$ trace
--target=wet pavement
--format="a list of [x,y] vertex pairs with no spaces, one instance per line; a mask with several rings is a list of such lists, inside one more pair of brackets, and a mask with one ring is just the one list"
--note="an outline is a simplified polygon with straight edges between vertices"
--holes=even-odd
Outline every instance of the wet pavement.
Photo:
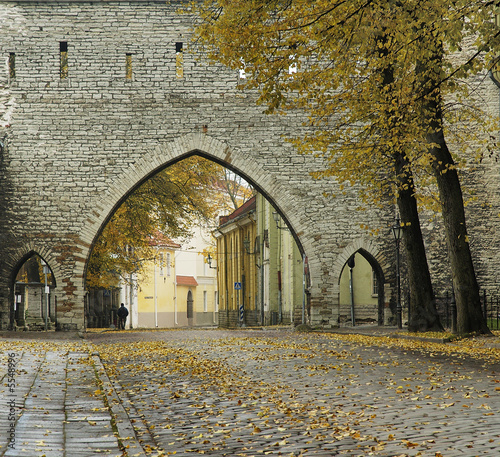
[[2,335],[1,394],[0,437],[0,456],[120,456],[171,455],[258,456],[262,455],[305,456],[485,456],[500,456],[500,358],[495,339],[487,340],[492,349],[481,358],[470,357],[468,351],[454,352],[451,345],[421,345],[386,337],[393,331],[379,329],[368,336],[284,331],[230,330],[186,330],[139,332],[131,331],[86,333],[83,338],[62,334],[45,343],[24,334],[21,342]]
[[112,389],[99,358],[87,352],[78,352],[72,347],[45,345],[34,339],[28,346],[4,343],[0,373],[2,377],[0,428],[3,438],[0,442],[0,456],[88,457],[97,455],[122,456],[120,434],[134,436],[130,443],[138,450],[142,449],[137,442],[128,418],[124,411],[120,414],[121,405],[118,399],[97,394],[101,390]]

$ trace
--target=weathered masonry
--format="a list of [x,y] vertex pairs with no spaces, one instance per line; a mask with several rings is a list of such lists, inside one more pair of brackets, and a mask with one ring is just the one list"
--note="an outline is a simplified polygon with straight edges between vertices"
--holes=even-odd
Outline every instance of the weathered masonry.
[[[298,133],[304,128],[298,115],[281,118],[266,116],[254,103],[254,94],[238,90],[238,73],[204,62],[190,44],[191,17],[177,13],[182,2],[136,0],[122,1],[100,0],[0,1],[0,40],[3,65],[0,70],[0,290],[1,329],[9,327],[14,305],[13,287],[16,275],[24,261],[36,252],[50,266],[56,281],[55,297],[58,325],[65,330],[84,327],[85,271],[93,243],[116,208],[135,187],[161,169],[194,153],[215,160],[247,178],[267,197],[288,223],[308,260],[312,285],[310,289],[312,323],[337,324],[340,274],[350,256],[358,250],[370,261],[384,290],[380,306],[392,301],[394,276],[394,243],[387,228],[394,223],[394,208],[388,204],[384,210],[355,211],[359,203],[354,193],[331,199],[324,195],[331,191],[340,195],[334,181],[314,181],[309,173],[323,166],[318,159],[298,155],[282,137]],[[491,287],[497,282],[500,263],[499,238],[495,226],[498,212],[498,166],[493,157],[475,172],[472,184],[479,196],[478,203],[470,206],[470,233],[481,285]],[[444,285],[448,276],[437,219],[428,221],[426,231],[433,276]],[[493,110],[498,110],[498,87],[485,79],[482,94]],[[379,236],[371,236],[360,228],[360,222],[381,229]]]

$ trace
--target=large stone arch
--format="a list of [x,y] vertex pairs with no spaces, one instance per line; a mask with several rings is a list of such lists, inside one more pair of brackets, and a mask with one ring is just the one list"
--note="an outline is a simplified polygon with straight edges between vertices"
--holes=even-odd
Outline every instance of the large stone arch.
[[305,250],[301,239],[294,228],[301,223],[289,196],[288,187],[284,185],[273,175],[267,172],[249,156],[237,152],[226,143],[202,133],[192,133],[178,138],[174,141],[160,144],[153,150],[146,152],[140,161],[129,166],[128,170],[110,183],[108,192],[102,197],[100,203],[94,207],[81,236],[82,241],[91,245],[113,213],[132,191],[156,173],[169,166],[192,155],[199,155],[214,161],[228,168],[242,176],[262,193],[280,213],[294,234],[301,250]]
[[192,155],[197,155],[216,162],[242,176],[263,194],[271,203],[284,219],[297,242],[300,251],[309,255],[309,272],[315,283],[320,284],[319,277],[321,273],[317,268],[318,262],[314,262],[315,256],[315,250],[312,245],[313,239],[307,236],[308,231],[297,232],[296,226],[300,229],[301,214],[297,209],[289,195],[288,187],[284,185],[270,173],[266,173],[264,169],[250,157],[232,148],[226,143],[204,133],[192,133],[178,138],[174,141],[161,143],[155,148],[146,152],[138,162],[130,166],[123,175],[110,182],[108,191],[92,209],[80,238],[88,248],[81,257],[86,259],[84,265],[79,268],[82,273],[82,288],[85,287],[85,273],[94,243],[115,211],[130,194],[135,189],[158,172]]

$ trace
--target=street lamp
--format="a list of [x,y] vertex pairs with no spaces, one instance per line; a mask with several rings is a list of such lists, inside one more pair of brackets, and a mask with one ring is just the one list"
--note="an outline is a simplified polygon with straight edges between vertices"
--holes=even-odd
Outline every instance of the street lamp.
[[402,329],[402,317],[401,294],[400,267],[400,242],[403,229],[400,222],[399,215],[397,215],[395,224],[391,229],[395,240],[396,246],[396,262],[397,284],[397,302],[396,311],[397,325],[398,329]]
[[246,237],[245,239],[244,237],[243,243],[245,250],[247,254],[251,254],[250,251],[250,241],[248,237]]
[[[254,252],[251,252],[250,249],[250,241],[248,237],[245,237],[243,240],[243,244],[245,251],[248,255],[253,255],[258,254],[260,253],[260,249],[258,240],[258,236],[256,239],[254,245]],[[258,265],[257,266],[260,268]]]
[[281,217],[279,213],[275,212],[273,212],[272,215],[278,229],[284,230],[288,230],[288,227],[285,226],[285,227],[280,226],[279,223],[281,219]]
[[45,331],[48,331],[48,324],[49,304],[49,300],[50,288],[48,285],[48,279],[47,277],[49,273],[50,275],[50,269],[46,262],[42,259],[41,260],[41,264],[43,268],[43,272],[45,279]]
[[213,259],[212,258],[210,254],[208,254],[207,257],[207,263],[208,261],[209,268],[213,269],[217,269],[217,267],[212,267],[212,265],[211,264]]

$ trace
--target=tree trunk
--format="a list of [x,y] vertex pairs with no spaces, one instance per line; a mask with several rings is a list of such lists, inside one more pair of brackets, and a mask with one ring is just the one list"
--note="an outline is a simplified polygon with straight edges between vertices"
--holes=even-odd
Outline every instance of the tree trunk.
[[396,160],[396,171],[399,183],[398,206],[401,217],[401,223],[404,224],[403,237],[407,260],[408,277],[410,293],[410,319],[408,325],[408,330],[414,332],[439,331],[443,330],[437,311],[427,259],[420,225],[416,200],[414,196],[414,184],[412,174],[406,159],[403,155],[397,155]]
[[416,69],[421,117],[421,124],[426,130],[426,140],[429,145],[428,152],[431,156],[433,170],[437,183],[443,219],[457,309],[457,334],[477,333],[491,333],[482,312],[479,289],[474,269],[467,231],[463,197],[457,169],[446,142],[443,129],[443,103],[441,89],[443,50],[443,46],[438,37],[430,36],[424,36],[422,45],[426,47],[428,56],[426,60],[417,63]]
[[[450,262],[457,309],[457,334],[463,334],[476,332],[483,333],[491,333],[482,312],[479,289],[474,269],[467,232],[462,192],[457,171],[454,167],[454,162],[446,143],[442,129],[440,128],[428,134],[428,143],[435,145],[429,149],[434,158],[433,167],[438,186]],[[440,114],[440,109],[436,112]]]
[[[435,299],[421,231],[415,194],[413,178],[410,163],[400,146],[391,152],[394,159],[398,197],[397,202],[402,222],[404,223],[403,240],[407,257],[408,278],[410,293],[410,318],[407,330],[416,332],[435,331],[443,330],[436,308]],[[386,110],[381,114],[387,119],[388,135],[394,135],[397,130],[395,123],[397,118],[393,110],[393,99],[396,95],[391,87],[394,81],[394,69],[392,65],[383,62],[379,70],[382,75],[381,92],[386,98]],[[388,55],[387,38],[384,30],[377,38],[379,55],[382,59]]]

